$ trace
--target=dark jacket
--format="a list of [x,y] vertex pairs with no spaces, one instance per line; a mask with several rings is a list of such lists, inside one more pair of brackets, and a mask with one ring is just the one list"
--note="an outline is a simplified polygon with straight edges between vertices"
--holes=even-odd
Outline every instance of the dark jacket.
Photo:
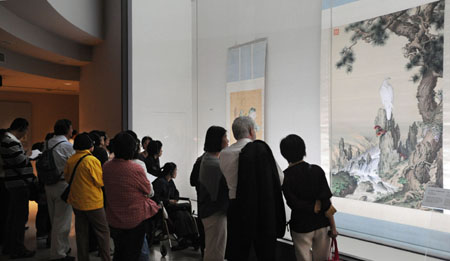
[[191,172],[190,179],[190,185],[196,188],[197,194],[198,192],[198,184],[199,180],[200,168],[201,162],[204,155],[203,153],[203,155],[197,158],[195,164],[194,162],[193,168]]
[[274,157],[270,148],[265,142],[259,140],[247,144],[242,150],[239,157],[238,182],[236,196],[236,203],[240,216],[241,236],[254,239],[260,236],[271,238],[280,237],[284,237],[286,221],[285,211],[278,171]]
[[156,159],[152,156],[150,155],[146,158],[141,158],[139,159],[143,160],[146,166],[147,172],[153,175],[153,176],[160,177],[161,175],[161,170],[159,158]]

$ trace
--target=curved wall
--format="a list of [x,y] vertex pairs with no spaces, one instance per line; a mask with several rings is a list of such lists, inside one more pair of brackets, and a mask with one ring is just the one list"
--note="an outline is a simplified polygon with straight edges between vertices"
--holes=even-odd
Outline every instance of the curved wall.
[[48,3],[62,16],[68,21],[83,31],[97,38],[103,38],[102,23],[102,0],[79,0],[75,1],[71,0],[48,0]]

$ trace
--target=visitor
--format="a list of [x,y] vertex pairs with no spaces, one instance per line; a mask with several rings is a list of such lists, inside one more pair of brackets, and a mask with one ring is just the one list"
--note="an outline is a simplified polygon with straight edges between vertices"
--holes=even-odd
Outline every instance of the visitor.
[[7,205],[9,209],[5,213],[6,217],[2,254],[9,255],[11,259],[24,258],[29,258],[35,256],[35,251],[31,251],[26,248],[24,244],[25,228],[29,213],[28,207],[30,194],[29,184],[34,181],[35,177],[33,173],[33,169],[28,156],[27,156],[20,140],[27,135],[29,124],[27,120],[22,118],[16,118],[11,124],[9,129],[3,130],[0,134],[0,153],[3,164],[4,176],[3,183],[8,199]]
[[125,132],[121,132],[115,136],[111,147],[116,157],[103,165],[106,200],[106,214],[115,248],[114,255],[114,260],[138,260],[143,245],[148,219],[157,213],[159,208],[155,202],[149,198],[151,191],[149,182],[142,167],[132,161],[136,151],[136,141],[132,136]]
[[281,155],[287,160],[289,164],[288,168],[284,171],[285,176],[282,188],[286,199],[287,204],[292,210],[289,224],[292,238],[294,243],[295,253],[297,260],[328,260],[328,256],[330,251],[330,236],[335,237],[338,235],[333,215],[336,211],[332,205],[330,199],[332,195],[327,182],[324,172],[320,166],[310,164],[303,160],[306,155],[305,143],[302,138],[295,134],[291,134],[284,138],[280,144]]
[[77,248],[77,256],[79,260],[89,260],[89,227],[95,233],[99,250],[99,254],[102,260],[111,260],[110,255],[110,234],[104,208],[103,193],[102,189],[103,185],[103,175],[100,161],[91,154],[94,149],[94,144],[87,133],[81,133],[75,137],[73,149],[77,152],[68,159],[64,172],[66,181],[68,182],[72,181],[67,202],[72,205],[75,215],[75,225]]
[[75,152],[72,145],[68,140],[72,135],[73,130],[71,121],[66,119],[61,119],[56,122],[54,126],[54,136],[47,141],[46,145],[46,149],[50,149],[53,148],[53,157],[56,168],[59,174],[58,180],[53,184],[45,184],[45,188],[50,219],[52,225],[51,236],[50,259],[53,260],[74,260],[75,258],[68,255],[71,251],[71,248],[69,242],[69,235],[71,227],[72,215],[72,207],[61,199],[61,195],[68,185],[64,178],[63,173],[66,162]]
[[146,165],[147,171],[149,173],[156,177],[160,177],[161,173],[160,161],[160,157],[162,156],[163,149],[162,151],[162,143],[158,140],[151,140],[148,145],[147,148],[147,152],[148,154],[144,161]]
[[197,197],[198,203],[198,214],[203,224],[205,236],[205,243],[204,260],[215,261],[223,261],[225,256],[225,251],[227,235],[227,217],[226,215],[229,201],[228,196],[228,187],[224,176],[220,169],[219,162],[219,157],[220,151],[228,146],[228,141],[225,128],[213,126],[207,130],[204,147],[205,153],[202,158],[200,167],[198,185],[198,193]]

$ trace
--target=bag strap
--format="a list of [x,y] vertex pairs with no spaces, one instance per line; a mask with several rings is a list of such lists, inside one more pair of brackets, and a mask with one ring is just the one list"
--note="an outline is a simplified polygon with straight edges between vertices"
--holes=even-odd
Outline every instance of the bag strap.
[[[331,238],[330,253],[330,255],[329,260],[333,261],[338,260],[340,260],[339,256],[339,252],[336,238]],[[333,247],[334,249],[334,254],[333,251]]]
[[[61,141],[59,142],[53,146],[50,150],[53,150],[55,147],[64,142],[65,141]],[[47,142],[47,148],[48,146],[48,140]]]
[[68,186],[69,184],[69,189],[70,191],[70,187],[73,181],[76,171],[77,168],[81,161],[86,157],[92,154],[87,154],[85,155],[79,159],[74,168],[72,173]]

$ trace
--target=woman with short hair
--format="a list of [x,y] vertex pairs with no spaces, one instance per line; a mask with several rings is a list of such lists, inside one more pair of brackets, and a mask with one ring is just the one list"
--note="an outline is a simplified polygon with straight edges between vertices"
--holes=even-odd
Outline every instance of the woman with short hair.
[[160,161],[159,159],[162,155],[162,145],[161,141],[157,140],[151,140],[148,145],[147,148],[147,154],[148,154],[144,161],[146,165],[147,171],[149,173],[157,177],[160,177],[161,173]]
[[228,141],[225,128],[217,126],[211,126],[207,131],[205,140],[204,149],[205,152],[201,160],[198,184],[198,212],[204,227],[205,235],[205,245],[204,260],[213,261],[224,260],[227,237],[227,211],[229,202],[228,195],[228,187],[224,176],[219,165],[219,157],[220,151],[228,146]]
[[298,261],[327,260],[330,248],[330,237],[337,237],[337,231],[333,216],[336,211],[332,205],[330,199],[332,195],[326,179],[325,174],[321,167],[316,165],[312,165],[303,160],[306,155],[306,151],[305,144],[302,138],[295,134],[291,134],[284,138],[280,144],[281,155],[287,160],[289,164],[288,168],[284,172],[284,180],[282,188],[287,204],[292,210],[290,223],[291,234],[294,244],[296,257]]
[[99,253],[102,260],[111,260],[110,255],[110,233],[105,214],[102,188],[103,186],[103,174],[100,161],[92,155],[94,144],[90,138],[88,133],[81,133],[75,137],[73,148],[76,152],[67,161],[64,171],[64,175],[65,179],[69,184],[72,179],[70,186],[70,191],[67,202],[72,206],[75,214],[75,224],[77,248],[77,255],[79,260],[89,260],[89,225],[92,228],[96,236],[99,249]]
[[129,134],[125,132],[121,132],[115,136],[112,146],[115,158],[105,163],[103,167],[107,209],[106,207],[106,213],[115,247],[114,256],[114,260],[138,260],[144,240],[148,219],[157,213],[159,208],[155,202],[148,197],[151,192],[149,181],[147,180],[145,170],[139,165],[132,161],[136,152],[137,141]]

